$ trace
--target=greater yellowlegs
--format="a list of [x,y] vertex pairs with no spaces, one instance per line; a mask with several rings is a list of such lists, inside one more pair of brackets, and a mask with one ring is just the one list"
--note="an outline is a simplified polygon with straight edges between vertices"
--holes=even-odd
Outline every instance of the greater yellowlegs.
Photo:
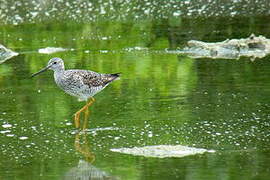
[[67,93],[78,98],[80,102],[81,101],[86,101],[86,105],[75,113],[75,125],[78,129],[80,122],[80,113],[84,111],[88,115],[88,107],[96,100],[92,97],[103,89],[113,81],[119,79],[121,73],[109,74],[103,74],[87,70],[79,70],[75,69],[65,70],[63,59],[55,57],[55,58],[50,59],[46,67],[35,73],[31,76],[33,77],[49,69],[54,70],[54,79],[57,85],[63,90]]

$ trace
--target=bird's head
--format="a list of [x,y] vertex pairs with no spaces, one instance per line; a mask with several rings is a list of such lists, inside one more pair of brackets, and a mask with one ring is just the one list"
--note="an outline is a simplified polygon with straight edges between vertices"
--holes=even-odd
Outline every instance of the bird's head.
[[36,73],[32,74],[31,78],[32,77],[33,77],[49,69],[55,71],[59,71],[64,70],[64,63],[62,59],[57,57],[50,59],[46,67],[42,69]]
[[64,63],[62,59],[57,57],[50,59],[47,65],[47,69],[50,69],[55,71],[56,70],[60,70],[64,69]]

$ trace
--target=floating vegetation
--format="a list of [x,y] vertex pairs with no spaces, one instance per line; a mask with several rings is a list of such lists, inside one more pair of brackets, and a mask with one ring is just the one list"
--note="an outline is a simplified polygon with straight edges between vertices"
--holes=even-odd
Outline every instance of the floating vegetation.
[[38,52],[42,54],[51,54],[53,53],[66,51],[69,50],[64,48],[58,47],[47,47],[45,48],[39,49]]
[[0,44],[0,64],[13,57],[18,55],[19,53],[13,51]]
[[235,39],[227,40],[220,42],[211,43],[207,42],[199,41],[194,40],[188,41],[188,47],[187,47],[182,50],[178,52],[181,54],[186,54],[191,57],[194,58],[201,58],[224,59],[238,59],[241,57],[248,57],[252,59],[250,60],[255,60],[255,58],[262,58],[269,54],[270,52],[270,40],[263,36],[258,36],[256,37],[253,33],[250,37],[241,39]]
[[149,146],[141,147],[127,148],[111,149],[111,151],[115,152],[119,152],[121,153],[134,155],[138,156],[153,157],[161,158],[172,157],[181,157],[198,154],[202,154],[206,152],[216,152],[213,150],[209,150],[201,148],[196,148],[179,145],[159,145],[155,146]]

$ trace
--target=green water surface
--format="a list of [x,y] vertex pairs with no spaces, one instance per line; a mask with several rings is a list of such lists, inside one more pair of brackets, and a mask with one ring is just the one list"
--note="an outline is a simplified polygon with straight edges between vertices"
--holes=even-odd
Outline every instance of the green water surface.
[[[44,180],[77,179],[71,176],[76,174],[78,180],[91,172],[105,173],[108,179],[139,180],[139,179],[164,180],[182,179],[191,180],[270,180],[270,98],[270,56],[252,62],[247,57],[239,60],[211,59],[194,59],[176,54],[171,54],[166,50],[185,46],[189,39],[215,42],[233,38],[244,38],[253,33],[270,37],[270,25],[269,16],[258,16],[248,17],[173,18],[118,21],[102,20],[93,22],[55,21],[51,20],[37,23],[3,24],[0,28],[0,43],[21,54],[0,65],[0,179],[7,180]],[[85,104],[66,94],[55,85],[52,70],[30,79],[31,74],[43,68],[51,57],[60,57],[64,59],[66,68],[88,69],[104,73],[122,72],[122,79],[114,82],[95,97],[96,101],[90,108],[89,126],[86,133],[80,135],[73,124],[73,114]],[[199,148],[212,149],[217,152],[176,158],[151,158],[121,154],[109,151],[111,148],[138,147],[149,145],[176,145],[178,144]],[[62,47],[70,50],[47,55],[38,53],[38,49],[46,47]],[[88,165],[88,169],[79,165],[83,163]]]

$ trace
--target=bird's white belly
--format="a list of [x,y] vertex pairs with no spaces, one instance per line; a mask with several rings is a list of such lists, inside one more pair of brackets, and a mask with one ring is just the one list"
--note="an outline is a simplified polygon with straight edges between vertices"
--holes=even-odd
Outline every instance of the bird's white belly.
[[69,95],[77,97],[79,100],[80,101],[85,101],[89,98],[92,97],[103,89],[105,87],[100,86],[89,88],[88,86],[77,83],[77,81],[70,82],[66,82],[65,79],[60,79],[59,77],[56,81],[56,83],[58,86],[60,88],[65,91]]
[[106,87],[108,84],[104,86],[105,85],[94,86],[96,85],[91,86],[87,84],[84,83],[80,77],[81,76],[75,76],[69,73],[64,73],[54,73],[54,78],[57,85],[68,94],[76,97],[80,100],[85,101],[89,98],[92,97]]

